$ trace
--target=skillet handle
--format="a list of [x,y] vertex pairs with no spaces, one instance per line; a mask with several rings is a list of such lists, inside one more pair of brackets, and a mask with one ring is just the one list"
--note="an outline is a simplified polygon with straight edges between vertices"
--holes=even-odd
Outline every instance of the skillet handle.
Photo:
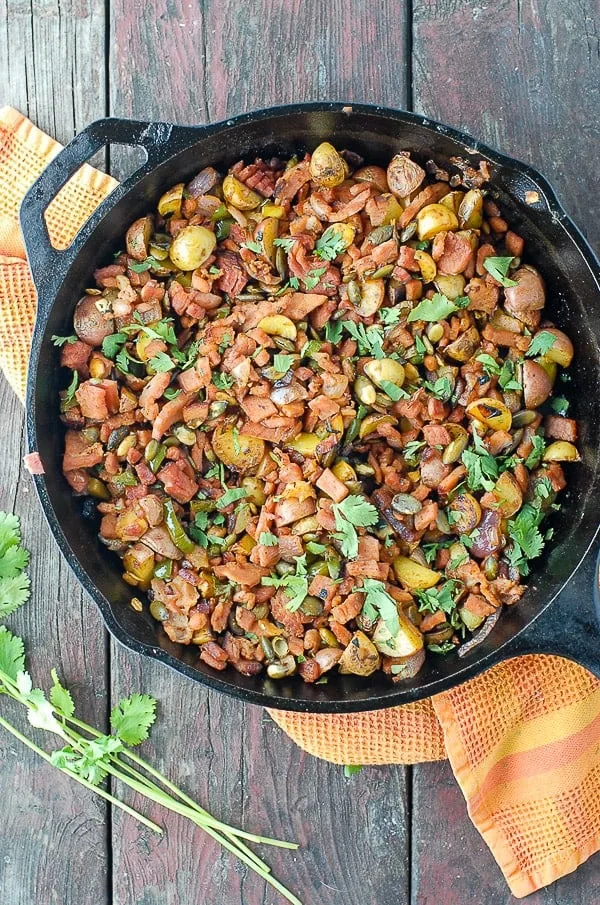
[[146,159],[130,179],[134,179],[141,171],[152,167],[163,146],[169,139],[174,127],[166,123],[152,123],[114,118],[103,118],[89,125],[74,138],[48,165],[23,199],[20,210],[20,221],[29,263],[38,293],[39,305],[43,307],[45,299],[49,298],[49,293],[41,290],[51,287],[54,281],[62,279],[66,268],[71,263],[73,243],[63,252],[53,248],[47,230],[44,214],[48,206],[60,190],[85,162],[99,150],[110,144],[118,144],[143,147],[146,152]]
[[594,544],[568,585],[548,607],[505,649],[507,657],[533,653],[554,654],[575,661],[600,678],[600,559],[598,555],[598,545]]

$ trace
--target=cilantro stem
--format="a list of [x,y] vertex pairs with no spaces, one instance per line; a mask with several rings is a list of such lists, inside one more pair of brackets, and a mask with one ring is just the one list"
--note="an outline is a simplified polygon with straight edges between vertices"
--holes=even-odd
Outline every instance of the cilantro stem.
[[[217,820],[165,776],[130,749],[126,749],[119,754],[126,757],[145,770],[165,786],[171,792],[178,796],[184,803],[204,817],[209,819],[227,835],[236,835],[254,842],[295,850],[298,848],[298,844],[251,834],[231,827]],[[66,717],[67,721],[92,734],[99,737],[102,733],[74,717]],[[125,769],[126,765],[119,759],[119,765]],[[154,786],[160,793],[161,790]]]
[[[97,794],[115,806],[127,813],[161,836],[164,830],[142,814],[111,795],[103,789],[88,782],[76,773],[61,767],[55,767],[63,773],[89,790]],[[53,766],[51,758],[48,754],[6,720],[0,716],[0,725],[44,760]]]

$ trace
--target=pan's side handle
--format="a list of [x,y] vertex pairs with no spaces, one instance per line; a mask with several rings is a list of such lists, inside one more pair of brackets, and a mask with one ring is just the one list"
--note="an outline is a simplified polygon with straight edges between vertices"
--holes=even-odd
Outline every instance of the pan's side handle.
[[140,146],[146,150],[146,159],[130,179],[134,179],[154,164],[175,127],[169,124],[105,118],[92,123],[81,132],[52,160],[25,196],[20,209],[20,222],[30,266],[41,304],[48,295],[40,290],[50,285],[54,277],[62,277],[65,266],[70,261],[69,248],[62,251],[53,248],[47,230],[44,214],[48,206],[60,190],[85,162],[99,150],[109,144]]
[[507,656],[534,653],[556,654],[579,663],[600,679],[600,597],[598,547],[595,543],[570,582],[553,603],[511,643],[504,649]]

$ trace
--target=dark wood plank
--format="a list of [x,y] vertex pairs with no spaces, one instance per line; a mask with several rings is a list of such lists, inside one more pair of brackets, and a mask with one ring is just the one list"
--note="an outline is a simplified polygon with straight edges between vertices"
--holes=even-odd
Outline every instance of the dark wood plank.
[[[80,883],[83,876],[90,899],[100,905],[109,901],[106,880],[109,863],[106,823],[107,812],[103,802],[45,764],[3,731],[0,737],[0,787],[3,791],[4,813],[0,828],[0,900],[18,905],[40,902],[72,905],[81,901]],[[34,590],[30,603],[7,621],[12,629],[26,638],[36,680],[46,684],[53,665],[73,689],[82,717],[103,727],[106,721],[106,639],[99,615],[63,562],[45,524],[29,475],[22,470],[23,440],[23,409],[3,379],[0,385],[0,431],[3,441],[0,463],[0,508],[17,512],[21,516],[24,540],[32,555],[31,577]],[[92,0],[39,0],[33,3],[16,0],[1,0],[0,5],[0,81],[3,86],[3,99],[31,117],[40,127],[64,142],[104,111],[104,9]],[[10,709],[10,717],[18,718],[16,709]]]
[[[112,685],[114,698],[138,689],[154,692],[161,701],[161,717],[151,750],[155,761],[217,815],[254,831],[299,841],[303,849],[297,854],[265,852],[276,874],[309,903],[403,905],[408,899],[405,769],[368,770],[347,781],[342,770],[301,753],[260,710],[208,692],[152,663],[113,647]],[[241,8],[229,0],[190,4],[181,0],[167,4],[157,0],[147,4],[143,18],[125,0],[112,0],[111,113],[186,122],[213,120],[247,109],[295,100],[331,97],[403,103],[405,96],[405,13],[393,2],[346,4],[337,0],[326,5],[265,0]],[[257,905],[279,901],[255,876],[233,869],[232,859],[185,822],[168,816],[166,839],[157,840],[117,814],[113,816],[114,904],[134,902],[165,905],[200,900],[206,905]],[[127,158],[116,151],[110,156],[116,173]],[[131,59],[148,61],[146,66],[131,66]]]
[[[597,198],[588,189],[595,181],[600,65],[596,24],[600,5],[592,0],[577,2],[503,0],[494,4],[457,3],[452,0],[414,0],[413,60],[415,109],[460,128],[538,167],[554,184],[566,206],[595,244],[600,239]],[[414,768],[412,902],[422,904],[438,900],[440,887],[444,885],[446,905],[477,900],[492,905],[514,902],[487,847],[468,819],[465,803],[448,766],[426,765]],[[595,856],[575,873],[527,899],[534,905],[576,905],[598,900],[600,883],[600,857]]]
[[538,167],[556,188],[562,201],[595,244],[600,240],[599,204],[588,186],[595,184],[600,72],[597,26],[600,9],[599,0],[501,0],[495,3],[458,3],[453,0],[414,0],[413,84],[415,109],[459,127],[503,150]]

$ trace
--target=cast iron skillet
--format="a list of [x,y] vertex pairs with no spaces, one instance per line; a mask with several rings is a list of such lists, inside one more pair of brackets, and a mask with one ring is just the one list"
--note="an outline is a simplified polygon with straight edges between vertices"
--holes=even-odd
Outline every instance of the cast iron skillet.
[[[486,147],[463,134],[417,115],[372,106],[314,103],[256,111],[215,125],[191,127],[110,119],[95,122],[76,137],[46,169],[21,204],[21,223],[39,299],[27,386],[28,450],[39,451],[46,473],[34,479],[47,521],[66,559],[99,608],[109,630],[121,643],[213,688],[251,702],[277,708],[317,712],[347,712],[391,706],[422,698],[456,685],[504,659],[525,652],[556,652],[580,662],[600,676],[600,638],[592,592],[595,579],[590,556],[585,568],[573,575],[596,537],[600,513],[600,367],[599,338],[600,266],[585,240],[561,208],[551,187],[537,171]],[[310,686],[296,679],[275,682],[265,677],[243,677],[232,669],[218,674],[199,662],[196,648],[173,645],[147,613],[137,614],[130,606],[131,589],[121,579],[120,561],[97,541],[97,522],[82,517],[82,499],[74,497],[61,472],[63,438],[57,415],[57,393],[66,383],[50,335],[70,333],[73,309],[98,264],[110,261],[131,221],[153,209],[160,194],[172,184],[188,180],[208,163],[223,169],[241,157],[313,149],[323,138],[360,153],[371,162],[385,163],[400,149],[412,149],[421,160],[433,157],[443,165],[452,155],[489,162],[494,192],[513,228],[526,238],[528,259],[540,269],[548,285],[548,314],[569,333],[577,351],[569,389],[573,414],[580,424],[582,463],[568,467],[568,491],[562,495],[562,509],[553,519],[555,534],[546,554],[535,564],[522,602],[505,613],[489,638],[464,658],[430,656],[416,679],[395,685],[380,673],[365,680],[349,676],[331,675],[328,684]],[[147,161],[103,202],[66,250],[58,252],[50,246],[43,213],[60,188],[92,154],[109,143],[143,147]]]

